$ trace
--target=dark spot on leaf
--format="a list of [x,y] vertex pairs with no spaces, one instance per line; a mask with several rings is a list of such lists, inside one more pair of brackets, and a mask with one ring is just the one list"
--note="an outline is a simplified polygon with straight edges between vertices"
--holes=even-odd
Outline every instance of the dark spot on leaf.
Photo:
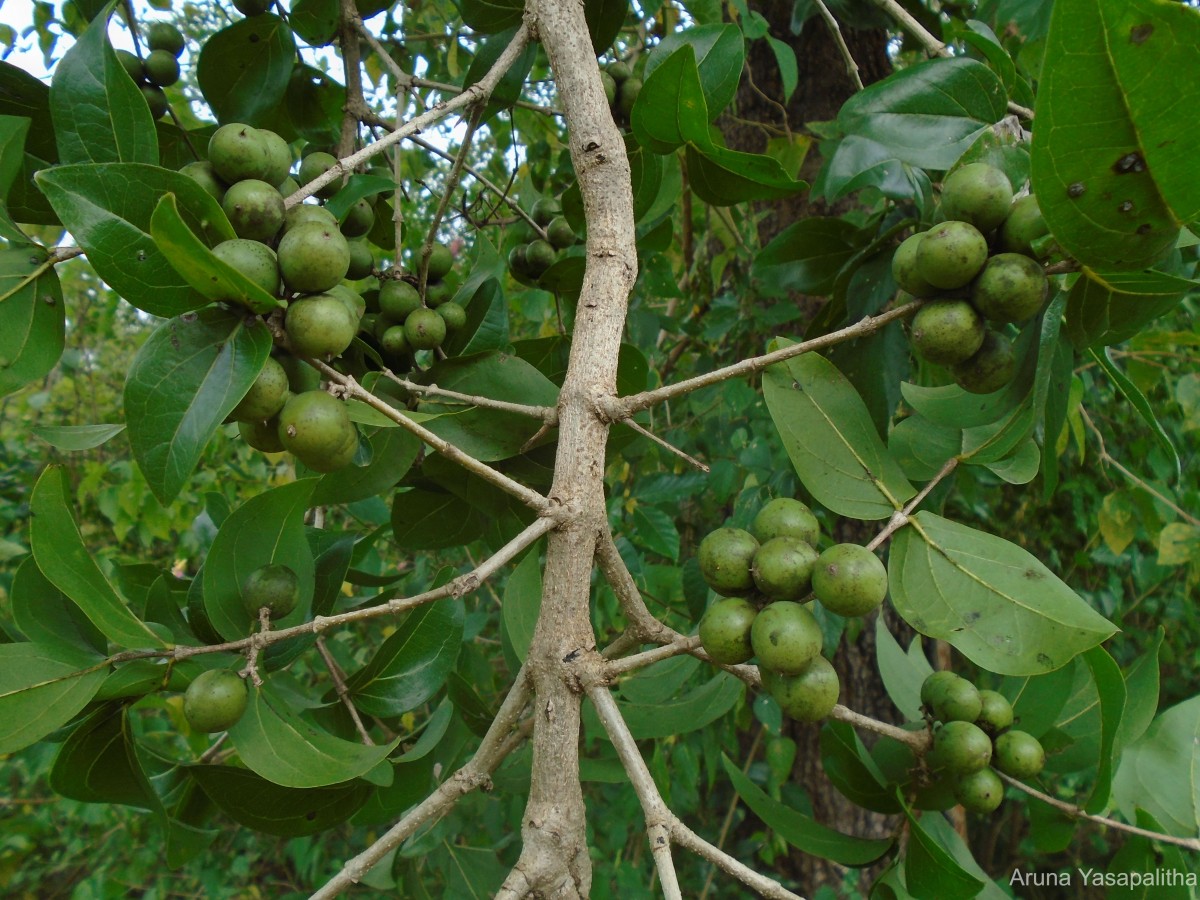
[[56,305],[56,299],[53,295],[47,294],[42,297],[42,301],[47,305],[52,306]]
[[1084,183],[1080,182],[1074,182],[1068,186],[1067,191],[1068,196],[1072,198],[1077,198],[1083,195],[1086,191],[1086,187]]
[[1112,167],[1113,172],[1119,175],[1144,172],[1146,168],[1145,160],[1140,151],[1135,151],[1124,155],[1115,162]]
[[802,388],[799,382],[793,381],[792,386],[792,388],[798,390],[802,390]]
[[136,257],[139,262],[144,262],[147,258],[147,253],[143,250],[139,250]]
[[1023,574],[1026,579],[1034,580],[1044,578],[1043,574],[1035,570],[1031,569],[1027,569]]
[[256,34],[250,34],[249,39],[250,43],[256,43],[261,40],[260,36]]
[[306,813],[305,817],[307,821],[314,821],[316,818],[316,811],[311,811]]
[[963,616],[964,622],[968,625],[975,623],[981,618],[981,613],[978,611],[970,611]]
[[1136,228],[1136,233],[1140,235],[1144,235],[1148,234],[1153,230],[1151,225],[1148,223],[1144,223]]
[[1149,23],[1133,26],[1130,30],[1130,42],[1136,45],[1144,43],[1151,35],[1154,31],[1154,25]]
[[1117,209],[1119,213],[1130,213],[1134,208],[1134,203],[1130,200],[1126,200],[1118,205]]
[[189,312],[184,314],[180,317],[183,322],[190,323],[197,321],[198,317],[196,313],[193,312]]
[[1053,661],[1046,653],[1038,653],[1036,659],[1039,664],[1048,669],[1053,668]]

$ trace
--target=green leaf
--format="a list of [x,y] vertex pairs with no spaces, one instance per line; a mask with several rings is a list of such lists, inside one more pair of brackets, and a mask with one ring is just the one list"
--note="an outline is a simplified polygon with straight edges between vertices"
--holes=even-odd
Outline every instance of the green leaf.
[[1058,721],[1074,680],[1075,665],[1068,665],[1048,674],[1029,677],[1009,677],[1004,680],[1001,691],[1010,701],[1014,709],[1014,718],[1021,723],[1020,728],[1040,740]]
[[1030,482],[1037,475],[1041,459],[1041,452],[1034,438],[1027,438],[1017,446],[1015,451],[999,460],[985,464],[988,469],[1010,484],[1022,485]]
[[168,192],[175,194],[183,218],[193,232],[201,235],[208,246],[236,237],[219,204],[195,180],[184,174],[155,166],[131,163],[64,166],[39,172],[36,179],[65,226],[84,249],[97,274],[130,303],[156,316],[170,317],[204,306],[208,300],[194,292],[156,245],[150,233],[151,217],[161,197]]
[[949,169],[983,131],[1006,115],[1007,96],[1000,79],[981,62],[961,57],[932,60],[902,69],[852,96],[842,107],[838,115],[838,124],[845,134],[869,139],[887,148],[895,157],[911,165],[934,169]]
[[864,242],[864,233],[856,225],[841,218],[814,216],[800,220],[785,228],[755,256],[751,269],[751,277],[762,283],[762,287],[773,295],[781,296],[792,292],[821,295],[831,293],[838,274],[846,263],[860,250]]
[[[537,57],[537,46],[531,42],[524,49],[497,84],[489,99],[488,106],[480,121],[484,124],[501,111],[510,107],[519,100],[527,77]],[[472,86],[482,80],[511,43],[517,29],[513,27],[481,41],[464,78],[464,88]]]
[[507,302],[501,284],[508,266],[485,235],[477,234],[475,242],[475,251],[469,267],[470,272],[453,298],[467,310],[467,321],[462,329],[448,337],[443,347],[449,356],[463,356],[493,350],[505,349],[510,345],[509,336]]
[[501,612],[505,630],[517,659],[523,663],[526,659],[541,608],[542,585],[539,548],[535,545],[514,568],[505,585]]
[[785,103],[789,101],[798,84],[799,77],[797,57],[794,48],[789,44],[768,35],[766,39],[774,55],[780,71],[780,77]]
[[255,313],[266,314],[283,305],[283,302],[244,275],[233,266],[216,257],[204,242],[194,234],[179,214],[175,196],[169,192],[160,199],[152,215],[150,223],[151,234],[157,247],[183,279],[198,293],[209,300],[239,304]]
[[1152,645],[1134,661],[1125,674],[1126,701],[1125,712],[1121,720],[1115,744],[1117,755],[1127,746],[1142,737],[1151,724],[1158,709],[1160,692],[1159,653],[1165,634],[1164,626],[1158,626]]
[[463,639],[464,613],[462,601],[458,599],[444,599],[418,607],[409,612],[397,630],[387,638],[364,667],[349,676],[346,683],[358,708],[369,715],[392,717],[413,710],[431,697],[441,688],[456,663]]
[[921,641],[920,636],[914,637],[910,651],[906,653],[889,630],[882,615],[876,618],[875,632],[877,663],[882,680],[889,697],[903,715],[906,721],[921,721],[922,715],[920,693],[923,682],[934,670],[920,649]]
[[0,398],[47,375],[59,360],[65,344],[65,306],[58,276],[52,266],[47,266],[45,253],[39,247],[0,249]]
[[668,34],[655,47],[646,61],[644,76],[647,85],[652,74],[683,46],[691,46],[694,55],[699,81],[707,109],[707,119],[714,120],[725,109],[735,96],[745,62],[745,42],[741,31],[733,24],[712,24],[695,26]]
[[1145,396],[1132,380],[1117,366],[1109,348],[1105,348],[1103,356],[1092,350],[1088,351],[1090,356],[1113,382],[1118,391],[1126,398],[1149,428],[1152,435],[1174,469],[1174,479],[1178,481],[1182,474],[1180,457],[1172,441],[1158,420],[1153,408]]
[[245,714],[229,731],[230,738],[240,757],[248,768],[268,781],[284,787],[313,788],[341,783],[364,775],[382,762],[399,743],[399,737],[385,745],[369,746],[344,740],[315,727],[291,709],[282,693],[273,686],[273,679],[268,678],[262,687],[249,686],[249,701]]
[[629,0],[585,0],[584,12],[594,52],[599,55],[609,48],[620,32],[629,11]]
[[1097,272],[1085,267],[1069,291],[1066,315],[1067,334],[1074,345],[1081,349],[1121,343],[1139,333],[1144,326],[1175,308],[1187,293],[1196,289],[1196,282],[1153,270],[1134,272]]
[[899,813],[902,808],[892,788],[850,724],[834,720],[827,720],[821,727],[820,744],[822,767],[826,775],[839,792],[855,803],[873,811],[888,814]]
[[695,49],[688,43],[669,56],[647,77],[630,115],[631,127],[640,144],[659,154],[670,153],[690,140],[708,141],[708,111],[696,62]]
[[1157,543],[1158,547],[1157,564],[1161,566],[1174,566],[1200,562],[1200,527],[1185,523],[1170,523],[1163,528],[1159,534]]
[[784,198],[807,188],[808,183],[791,179],[778,160],[771,156],[735,151],[716,145],[705,135],[704,140],[699,142],[692,141],[687,144],[686,156],[691,187],[700,199],[717,206],[728,206],[752,200],[771,200]]
[[722,764],[737,793],[746,804],[763,822],[788,843],[808,854],[833,861],[845,866],[863,866],[877,860],[891,848],[894,842],[889,839],[871,840],[848,835],[822,825],[811,818],[773,799],[763,791],[726,756],[722,753]]
[[85,546],[68,504],[68,487],[64,470],[52,465],[44,471],[35,485],[31,499],[30,542],[38,566],[47,579],[71,599],[103,634],[122,647],[132,649],[163,646],[163,640],[132,612],[96,563],[94,553]]
[[244,769],[231,766],[191,765],[187,770],[217,807],[237,823],[258,832],[285,837],[297,837],[319,833],[346,821],[365,804],[373,789],[365,782],[355,781],[323,787],[302,789],[282,787]]
[[10,194],[14,185],[21,174],[25,161],[24,148],[32,120],[26,117],[0,115],[0,236],[15,243],[24,243],[28,240],[13,219],[8,209]]
[[109,43],[107,33],[107,14],[96,17],[55,68],[50,90],[50,104],[59,153],[62,163],[101,163],[118,162],[157,164],[159,160],[157,134],[147,103],[138,87],[125,71]]
[[131,448],[148,485],[162,504],[169,504],[178,496],[202,456],[210,438],[255,381],[273,346],[270,332],[262,321],[229,310],[214,308],[180,316],[162,324],[139,349],[128,372],[124,390],[124,405]]
[[107,675],[107,667],[93,665],[102,657],[56,643],[52,646],[29,643],[0,643],[0,754],[12,753],[32,744],[69,721],[90,702]]
[[[334,146],[339,138],[341,113],[346,103],[346,89],[326,72],[312,66],[297,64],[288,80],[283,109],[267,116],[268,126],[282,132],[292,127],[300,137],[311,143]],[[390,230],[393,224],[389,215],[386,220],[386,227]],[[376,221],[376,228],[384,227],[384,223]],[[286,111],[286,127],[281,119]],[[375,232],[374,228],[371,233],[373,241]]]
[[909,840],[905,862],[906,887],[915,900],[943,900],[948,897],[961,898],[970,898],[975,896],[983,889],[985,882],[966,871],[925,829],[921,821],[906,808],[905,812],[909,825]]
[[316,480],[307,479],[279,486],[250,499],[234,510],[222,525],[207,555],[203,570],[203,607],[211,624],[225,641],[244,638],[252,629],[254,622],[242,604],[240,588],[251,572],[264,565],[275,563],[289,566],[298,576],[301,594],[297,609],[276,623],[281,628],[305,622],[311,604],[314,581],[313,555],[305,535],[303,521]]
[[892,601],[899,614],[920,633],[949,642],[975,663],[992,672],[1014,675],[1040,674],[1063,666],[1078,654],[1102,642],[1118,630],[1027,551],[998,537],[945,519],[922,510],[895,536],[889,561],[889,579]]
[[1098,696],[1101,730],[1099,765],[1094,786],[1086,805],[1089,812],[1098,813],[1104,810],[1109,802],[1114,766],[1117,756],[1116,738],[1119,732],[1127,700],[1124,678],[1117,664],[1102,647],[1094,647],[1081,655],[1091,672]]
[[16,626],[27,639],[46,648],[63,647],[89,656],[107,651],[106,639],[71,600],[46,579],[33,557],[27,557],[16,570],[10,589],[11,615]]
[[927,481],[933,478],[947,461],[957,456],[961,448],[962,430],[948,425],[933,423],[918,413],[904,418],[893,428],[888,436],[889,451],[909,478],[919,481]]
[[[1136,70],[1130,70],[1125,58],[1131,48],[1122,48],[1119,63],[1114,46],[1133,41],[1143,20],[1142,4],[1108,4],[1095,0],[1063,0],[1054,4],[1037,97],[1031,164],[1032,185],[1049,228],[1062,249],[1085,265],[1116,270],[1144,269],[1163,258],[1175,243],[1181,223],[1168,206],[1155,179],[1151,143],[1184,141],[1176,123],[1159,122],[1159,112],[1180,100],[1178,94],[1153,85],[1135,86]],[[1144,40],[1132,55],[1161,62],[1153,49],[1174,39],[1162,32],[1157,39]],[[1183,148],[1166,149],[1161,155],[1176,159]],[[1126,22],[1120,6],[1127,6],[1133,22]]]
[[421,450],[421,441],[405,429],[398,428],[384,428],[370,436],[371,460],[366,466],[350,466],[324,475],[317,484],[311,501],[314,506],[353,502],[373,497],[390,489],[408,472]]
[[196,76],[200,89],[221,123],[239,122],[257,127],[268,127],[283,101],[297,57],[296,48],[291,31],[283,20],[271,13],[245,18],[209,37],[202,46],[197,64]]
[[298,0],[291,5],[289,20],[291,26],[296,35],[311,46],[324,46],[332,42],[336,35],[339,17],[339,0]]
[[[743,695],[741,682],[722,671],[710,680],[680,697],[649,704],[618,702],[618,706],[634,737],[639,740],[679,735],[703,728],[727,713]],[[591,704],[586,704],[584,716],[592,734],[607,736]]]
[[1195,749],[1200,739],[1200,697],[1194,697],[1170,708],[1157,717],[1143,736],[1124,750],[1113,784],[1113,798],[1127,819],[1133,820],[1137,808],[1145,809],[1158,820],[1169,834],[1194,838],[1200,836],[1200,756]]
[[394,539],[399,547],[413,550],[440,549],[467,544],[481,536],[487,528],[487,518],[478,510],[452,493],[437,492],[420,489],[398,491],[393,498],[391,521]]
[[32,433],[55,448],[69,452],[75,452],[94,448],[102,445],[125,430],[126,425],[104,424],[65,426],[34,426]]
[[460,6],[463,22],[474,30],[482,34],[494,34],[519,25],[521,21],[524,7],[522,0],[463,0]]
[[854,388],[831,363],[811,351],[769,368],[763,373],[763,389],[768,409],[800,479],[816,500],[837,514],[865,520],[885,519],[917,493],[879,438],[867,410]]
[[680,546],[680,537],[672,517],[666,512],[656,507],[638,503],[632,514],[632,531],[629,536],[633,543],[674,562],[678,561]]
[[73,731],[61,747],[49,776],[50,787],[59,795],[85,802],[122,804],[162,812],[161,802],[151,786],[138,755],[127,706],[119,703],[110,703],[99,708]]
[[[1113,878],[1107,884],[1113,885],[1106,893],[1107,898],[1126,900],[1141,898],[1145,900],[1190,900],[1194,892],[1188,887],[1186,875],[1195,870],[1184,858],[1179,847],[1162,842],[1157,842],[1141,835],[1129,835],[1109,861],[1106,872]],[[1136,825],[1149,831],[1162,833],[1162,828],[1155,819],[1143,810],[1138,809]],[[1153,877],[1157,871],[1168,877],[1159,881]],[[1171,872],[1185,876],[1175,881]]]

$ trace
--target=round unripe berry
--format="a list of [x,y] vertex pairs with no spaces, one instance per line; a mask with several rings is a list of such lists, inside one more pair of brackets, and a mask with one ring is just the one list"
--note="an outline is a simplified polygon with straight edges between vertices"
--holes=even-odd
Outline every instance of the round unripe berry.
[[989,767],[984,767],[978,771],[960,776],[953,781],[954,798],[969,812],[980,814],[992,813],[1000,804],[1004,796],[1004,785],[998,775]]
[[935,732],[929,760],[935,769],[942,769],[952,774],[963,775],[979,771],[989,764],[992,753],[992,741],[978,726],[966,721],[952,721],[944,724]]
[[919,310],[912,320],[910,336],[914,350],[927,361],[941,365],[952,365],[966,361],[980,349],[984,340],[986,329],[982,318],[970,303],[960,300],[944,300],[931,302]]
[[319,372],[310,365],[297,357],[288,353],[283,353],[278,356],[278,360],[288,374],[290,390],[295,394],[318,390],[320,386],[321,377]]
[[632,69],[628,63],[621,60],[617,60],[606,65],[604,69],[615,81],[619,83],[624,81],[632,75]]
[[560,216],[551,221],[546,228],[547,236],[550,244],[555,248],[561,250],[573,246],[576,242],[576,235],[566,219]]
[[240,421],[262,421],[272,417],[281,410],[288,396],[289,390],[287,373],[276,359],[268,357],[263,368],[244,396],[234,408],[231,414],[234,419]]
[[160,87],[169,87],[179,82],[180,72],[179,64],[174,54],[166,50],[158,49],[150,52],[142,63],[147,80]]
[[285,180],[289,178],[292,161],[291,149],[283,138],[273,131],[266,129],[257,129],[268,150],[269,167],[267,172],[262,179],[278,189]]
[[378,338],[381,349],[384,353],[393,358],[402,356],[411,350],[407,338],[404,325],[392,325],[382,330]]
[[268,564],[255,569],[244,581],[241,588],[241,596],[244,608],[252,617],[257,618],[261,608],[267,607],[270,619],[279,619],[286,616],[295,609],[300,600],[300,584],[298,575],[288,566],[281,564]]
[[466,310],[459,304],[451,301],[441,304],[437,309],[438,313],[443,319],[446,325],[447,333],[451,334],[463,328],[466,324]]
[[238,722],[244,713],[248,702],[248,692],[243,679],[230,670],[214,669],[203,672],[194,679],[185,691],[183,705],[183,714],[192,730],[207,733],[226,731]]
[[451,299],[452,295],[452,290],[451,285],[446,281],[441,280],[437,281],[429,281],[426,286],[425,301],[426,305],[435,308],[439,308]]
[[369,233],[375,222],[375,213],[374,206],[364,198],[361,198],[350,207],[340,225],[340,229],[345,236],[349,238],[364,236]]
[[1031,257],[1018,253],[1001,253],[990,258],[973,286],[971,300],[976,309],[989,320],[1000,323],[1021,323],[1035,316],[1044,305],[1049,289],[1049,282],[1041,265]]
[[819,655],[823,644],[823,637],[820,627],[812,613],[801,604],[790,601],[778,601],[770,604],[760,611],[753,624],[751,635],[752,645],[761,667],[783,674],[799,674],[813,658]]
[[916,249],[916,272],[933,287],[943,289],[959,288],[969,283],[982,268],[987,258],[988,249],[986,241],[978,229],[968,223],[960,221],[949,221],[931,228],[923,237]]
[[899,245],[893,255],[891,269],[893,277],[901,289],[916,297],[924,298],[934,296],[938,290],[920,275],[917,268],[917,250],[926,232],[917,232],[906,239]]
[[275,188],[266,182],[258,179],[245,179],[231,185],[222,199],[222,207],[239,237],[266,243],[271,241],[282,227],[285,215],[284,199]]
[[843,616],[860,616],[878,607],[886,596],[888,584],[886,569],[877,556],[865,547],[850,543],[842,543],[829,548],[820,554],[813,569],[812,582],[814,594],[826,609]]
[[797,600],[809,591],[814,565],[817,559],[817,553],[808,543],[798,538],[784,535],[763,542],[752,559],[751,573],[758,591],[773,600]]
[[530,215],[539,226],[546,227],[558,216],[562,213],[561,201],[551,197],[545,197],[537,200],[532,207]]
[[1016,359],[1011,341],[1004,335],[988,329],[979,350],[966,361],[951,366],[950,371],[956,383],[969,393],[986,394],[1002,389],[1011,382],[1016,372]]
[[941,208],[946,219],[968,222],[982,232],[988,232],[1001,225],[1009,214],[1013,198],[1012,187],[1006,175],[1000,170],[985,163],[973,163],[961,167],[950,174],[944,182],[941,197]]
[[977,720],[982,710],[982,702],[977,689],[973,684],[964,678],[957,676],[941,684],[937,693],[932,696],[929,704],[936,719],[945,722],[957,721],[972,722]]
[[630,78],[618,86],[616,105],[618,114],[628,119],[643,87],[642,79]]
[[163,22],[156,22],[149,25],[146,32],[147,44],[151,51],[161,50],[169,53],[174,57],[178,57],[184,48],[185,40],[181,32],[173,25]]
[[1037,739],[1025,732],[1017,730],[1010,730],[996,738],[994,751],[996,767],[1009,776],[1022,780],[1032,778],[1041,772],[1045,763],[1045,752],[1041,744]]
[[182,167],[179,171],[191,178],[201,185],[207,193],[220,203],[228,186],[218,176],[208,161],[195,161]]
[[233,0],[233,4],[237,10],[247,17],[251,17],[264,14],[271,8],[274,0]]
[[421,308],[410,313],[404,322],[405,335],[410,346],[417,350],[426,349],[434,349],[442,344],[446,336],[446,323],[434,309]]
[[[338,163],[338,159],[331,154],[323,151],[315,151],[303,157],[299,167],[297,180],[303,185],[307,184],[324,174]],[[342,178],[334,178],[333,180],[316,191],[316,196],[326,200],[335,195],[342,186]]]
[[1036,196],[1029,194],[1015,201],[1001,229],[1001,244],[1007,251],[1021,253],[1036,257],[1033,247],[1034,242],[1048,235],[1049,229],[1043,217]]
[[946,690],[947,686],[955,682],[960,677],[948,670],[940,670],[932,673],[923,681],[920,692],[920,699],[925,708],[932,712],[935,700]]
[[1010,727],[1013,723],[1014,717],[1012,706],[1002,694],[989,690],[980,690],[979,695],[982,706],[981,711],[975,722],[986,732],[995,735]]
[[332,471],[349,463],[353,458],[353,452],[346,458],[347,446],[357,447],[357,435],[344,404],[324,391],[317,390],[291,396],[279,415],[279,437],[285,448],[308,467],[320,472]]
[[549,243],[540,238],[529,243],[525,248],[524,258],[527,271],[534,277],[539,277],[556,261],[557,253]]
[[758,541],[747,531],[731,528],[719,528],[708,534],[699,545],[697,557],[702,576],[708,585],[717,593],[724,596],[734,596],[744,594],[753,590],[754,584],[750,569],[753,557],[759,546]]
[[247,421],[239,421],[238,426],[239,434],[246,443],[255,449],[268,453],[276,453],[283,452],[285,448],[279,437],[278,430],[278,415],[265,420]]
[[751,629],[758,612],[755,606],[746,599],[738,597],[725,597],[711,605],[702,617],[699,626],[699,635],[703,649],[716,662],[728,665],[743,663],[752,658]]
[[448,247],[439,243],[434,243],[431,249],[428,261],[427,281],[438,281],[444,278],[452,270],[454,259],[453,255]]
[[299,225],[288,231],[279,242],[278,256],[281,273],[284,283],[290,291],[302,293],[318,293],[328,290],[340,282],[348,270],[350,259],[350,249],[345,238],[336,227],[326,227],[315,224]]
[[408,316],[422,306],[420,296],[416,288],[408,282],[398,279],[388,279],[383,281],[379,293],[379,305],[381,313],[388,319],[396,323],[403,323]]
[[358,329],[358,321],[340,298],[326,293],[309,296],[293,301],[286,310],[285,327],[292,348],[295,353],[320,359],[341,354],[350,344]]
[[616,99],[618,86],[616,80],[607,72],[601,70],[600,74],[603,90],[607,104],[611,107],[614,103]]
[[134,81],[139,83],[145,79],[146,75],[142,61],[134,54],[128,51],[121,49],[115,49],[115,53],[122,66],[129,75]]
[[286,211],[283,230],[285,234],[302,225],[315,224],[330,228],[339,228],[337,218],[325,207],[309,203],[299,203]]
[[278,293],[280,282],[279,266],[275,252],[261,242],[243,238],[237,238],[220,243],[211,251],[217,257],[264,290],[273,295]]
[[368,277],[371,273],[374,266],[374,258],[369,244],[364,240],[350,240],[348,244],[350,251],[350,263],[346,275],[347,279],[356,281]]
[[152,119],[158,120],[167,112],[169,104],[165,94],[159,87],[147,84],[140,85],[140,91],[148,106]]
[[269,173],[270,163],[268,146],[257,129],[245,124],[233,123],[219,127],[211,136],[208,147],[209,160],[217,174],[225,181],[230,184],[247,179],[262,179]]
[[834,666],[823,656],[819,654],[812,658],[800,672],[791,675],[773,672],[767,669],[761,670],[764,686],[780,706],[784,714],[797,721],[808,723],[819,721],[827,717],[833,710],[838,701],[840,693],[840,681]]
[[805,541],[811,546],[815,546],[819,537],[819,523],[807,505],[793,498],[776,498],[765,505],[756,516],[751,526],[750,530],[757,540],[764,542],[776,537],[789,536]]

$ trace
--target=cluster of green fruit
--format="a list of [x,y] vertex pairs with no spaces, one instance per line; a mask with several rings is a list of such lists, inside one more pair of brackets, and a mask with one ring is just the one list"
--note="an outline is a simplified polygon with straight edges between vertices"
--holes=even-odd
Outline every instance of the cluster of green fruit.
[[156,22],[148,27],[146,35],[148,50],[145,59],[140,59],[135,54],[119,49],[115,51],[118,59],[122,66],[139,87],[155,120],[161,117],[168,111],[168,101],[162,89],[178,83],[180,76],[179,57],[184,49],[185,39],[178,29],[168,23]]
[[811,592],[825,609],[842,616],[860,616],[880,606],[887,592],[887,573],[875,553],[856,544],[837,544],[817,554],[819,524],[809,507],[793,498],[779,498],[763,506],[748,530],[721,527],[704,537],[697,552],[700,571],[709,587],[723,597],[704,613],[699,626],[700,645],[715,662],[731,665],[757,658],[764,686],[788,716],[810,723],[826,717],[837,703],[841,687],[834,666],[821,655],[823,634],[814,614],[801,601]]
[[462,328],[466,322],[466,309],[451,300],[452,288],[445,278],[453,268],[452,252],[445,245],[434,244],[428,260],[426,291],[423,299],[416,285],[401,278],[400,271],[394,269],[381,273],[379,290],[366,293],[367,313],[362,317],[361,330],[378,348],[385,361],[393,368],[410,367],[412,353],[419,350],[434,350],[442,345],[447,336]]
[[1007,699],[997,692],[977,689],[971,682],[949,671],[938,671],[926,678],[921,687],[921,700],[930,717],[936,724],[932,745],[924,760],[932,773],[949,779],[955,800],[970,812],[990,813],[998,807],[1004,796],[1004,786],[995,769],[1021,781],[1041,773],[1045,761],[1045,752],[1039,741],[1028,733],[1010,728],[1014,721],[1013,709]]
[[510,251],[508,257],[509,268],[515,276],[534,282],[552,265],[558,260],[560,252],[574,245],[578,239],[562,212],[561,202],[555,198],[545,197],[535,202],[529,215],[545,232],[546,238],[537,237],[514,246]]
[[623,123],[628,124],[633,106],[643,86],[643,81],[634,76],[632,68],[626,61],[618,60],[608,64],[601,72],[601,79],[605,95],[615,119]]
[[[243,677],[228,669],[211,669],[198,675],[186,689],[183,700],[183,715],[193,731],[208,733],[226,731],[237,723],[244,713],[248,702],[248,691]],[[240,595],[247,613],[256,620],[264,608],[272,620],[283,618],[297,606],[300,598],[299,578],[291,568],[280,564],[269,564],[255,569],[243,582]]]
[[957,385],[970,392],[983,394],[999,390],[1011,381],[1017,368],[1011,341],[1003,332],[986,326],[1024,323],[1042,310],[1050,284],[1033,246],[1049,233],[1033,194],[1014,201],[1012,187],[1005,173],[985,163],[972,163],[956,170],[944,181],[940,210],[945,220],[926,231],[912,235],[899,245],[892,259],[892,274],[904,293],[931,300],[912,318],[910,339],[915,352],[929,362],[948,367]]

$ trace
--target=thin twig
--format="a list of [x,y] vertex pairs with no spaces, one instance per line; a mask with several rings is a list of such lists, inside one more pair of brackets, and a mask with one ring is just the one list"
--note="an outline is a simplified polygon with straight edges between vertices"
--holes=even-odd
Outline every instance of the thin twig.
[[429,263],[437,232],[445,215],[463,172],[473,139],[481,121],[485,106],[481,103],[474,107],[468,121],[463,139],[450,171],[445,180],[442,195],[428,227],[418,260],[418,292],[423,301],[426,295]]
[[910,517],[913,512],[935,487],[957,467],[959,461],[958,457],[952,457],[945,462],[941,468],[927,484],[904,507],[893,514],[883,529],[866,545],[865,549],[873,551],[883,544],[889,537],[909,522]]
[[917,753],[923,753],[930,745],[929,735],[927,731],[909,731],[856,712],[838,703],[834,708],[829,717],[846,723],[861,729],[873,732],[891,738],[907,745]]
[[852,55],[842,33],[838,22],[823,0],[815,0],[818,11],[828,27],[846,64],[848,74],[851,78],[857,91],[863,90],[864,86],[859,73],[859,68]]
[[201,755],[198,760],[199,763],[206,764],[212,761],[216,757],[222,746],[228,738],[228,733],[227,731],[220,734],[213,743]]
[[710,472],[709,466],[640,425],[631,416],[621,420],[621,424],[625,425],[645,437],[672,453],[678,456],[686,462],[706,474]]
[[552,407],[527,405],[505,401],[478,395],[471,395],[441,388],[434,384],[427,385],[416,383],[397,375],[389,369],[384,368],[382,374],[409,392],[434,398],[440,398],[470,405],[503,411],[546,421],[556,420],[558,412]]
[[326,644],[324,637],[318,637],[316,644],[319,653],[324,661],[333,681],[337,695],[347,710],[359,733],[364,744],[370,746],[375,745],[355,706],[345,682],[344,674]]
[[[740,797],[735,791],[732,795],[718,835],[716,847],[722,849],[730,830],[736,810],[740,802]],[[764,726],[760,725],[755,734],[742,767],[742,774],[747,776],[766,730]],[[700,895],[699,900],[706,900],[716,873],[716,868],[713,864],[709,869]]]

